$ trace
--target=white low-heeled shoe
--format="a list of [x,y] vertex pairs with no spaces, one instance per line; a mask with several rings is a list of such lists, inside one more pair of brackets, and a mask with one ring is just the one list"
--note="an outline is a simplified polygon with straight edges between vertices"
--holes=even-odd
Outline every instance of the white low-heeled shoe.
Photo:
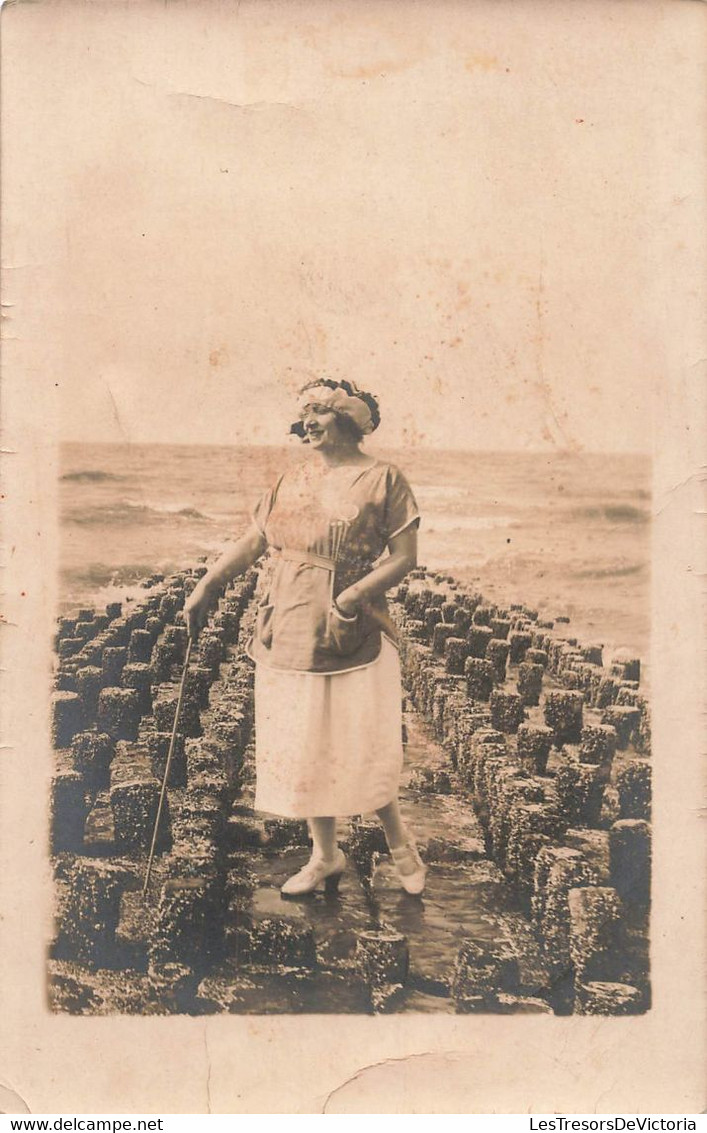
[[392,859],[397,869],[399,879],[403,888],[409,895],[420,896],[425,888],[427,869],[414,843],[410,842],[401,847],[391,850]]
[[319,858],[312,858],[299,872],[288,879],[281,888],[280,893],[286,897],[304,896],[315,891],[321,882],[324,881],[326,890],[336,890],[342,875],[346,867],[346,857],[339,848],[336,856],[331,863]]

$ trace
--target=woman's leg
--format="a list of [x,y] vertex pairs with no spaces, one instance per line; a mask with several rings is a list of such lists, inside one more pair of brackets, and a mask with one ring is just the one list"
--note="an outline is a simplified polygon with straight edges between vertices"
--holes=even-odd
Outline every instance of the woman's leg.
[[426,868],[408,831],[403,820],[397,798],[376,812],[382,823],[393,861],[397,869],[402,886],[411,895],[420,896],[424,890],[426,877]]
[[308,819],[308,823],[313,843],[313,856],[324,861],[332,861],[336,856],[338,848],[336,838],[336,819],[332,817],[317,817]]
[[405,825],[400,809],[399,801],[396,797],[393,801],[376,811],[383,826],[387,842],[391,850],[404,846],[409,840],[409,834]]
[[287,880],[280,890],[284,897],[304,896],[312,892],[324,881],[326,889],[332,886],[336,887],[346,866],[346,858],[336,843],[336,819],[332,817],[318,817],[307,819],[313,842],[313,849],[310,859],[297,874]]

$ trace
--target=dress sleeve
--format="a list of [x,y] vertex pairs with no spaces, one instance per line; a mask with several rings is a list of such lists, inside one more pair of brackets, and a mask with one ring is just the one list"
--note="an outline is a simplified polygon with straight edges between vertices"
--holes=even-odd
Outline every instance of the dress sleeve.
[[282,477],[277,482],[262,495],[256,504],[251,514],[252,521],[263,537],[267,538],[265,529],[271,512]]
[[399,534],[406,528],[412,525],[419,525],[420,515],[416,500],[409,483],[401,471],[390,465],[386,479],[385,524],[386,539],[390,539]]

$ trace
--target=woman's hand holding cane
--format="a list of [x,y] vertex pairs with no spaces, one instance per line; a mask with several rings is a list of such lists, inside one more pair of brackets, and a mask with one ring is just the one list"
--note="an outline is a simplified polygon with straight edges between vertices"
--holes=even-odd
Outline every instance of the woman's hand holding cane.
[[206,625],[209,615],[225,586],[235,577],[245,572],[260,556],[266,548],[265,536],[252,524],[243,536],[218,559],[201,579],[190,596],[186,600],[184,608],[184,617],[190,638],[195,641],[200,631]]
[[206,624],[209,615],[224,587],[235,577],[244,573],[263,554],[267,545],[263,533],[252,524],[243,536],[218,559],[201,579],[185,603],[184,610],[185,622],[191,639],[196,640],[200,631]]
[[197,640],[200,632],[206,625],[210,613],[218,597],[208,585],[203,585],[203,579],[187,599],[184,606],[184,618],[189,637],[193,641]]

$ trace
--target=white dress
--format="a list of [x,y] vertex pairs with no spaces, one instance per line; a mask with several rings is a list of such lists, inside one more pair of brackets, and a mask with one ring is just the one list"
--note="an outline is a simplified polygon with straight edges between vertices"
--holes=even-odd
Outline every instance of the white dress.
[[[255,660],[256,809],[290,818],[341,817],[373,811],[396,799],[402,763],[402,695],[399,658],[384,597],[377,598],[356,620],[341,619],[330,599],[370,571],[392,537],[420,519],[407,479],[393,466],[376,460],[370,464],[326,471],[305,464],[284,475],[257,505],[253,519],[276,554],[274,575],[259,607],[258,625],[250,651]],[[338,534],[335,554],[330,541],[332,530]]]
[[255,715],[257,782],[255,804],[257,809],[292,818],[353,815],[373,811],[392,801],[397,795],[403,756],[400,664],[397,648],[384,636],[378,660],[367,666],[331,675],[277,670],[261,664],[256,665],[255,690]]

